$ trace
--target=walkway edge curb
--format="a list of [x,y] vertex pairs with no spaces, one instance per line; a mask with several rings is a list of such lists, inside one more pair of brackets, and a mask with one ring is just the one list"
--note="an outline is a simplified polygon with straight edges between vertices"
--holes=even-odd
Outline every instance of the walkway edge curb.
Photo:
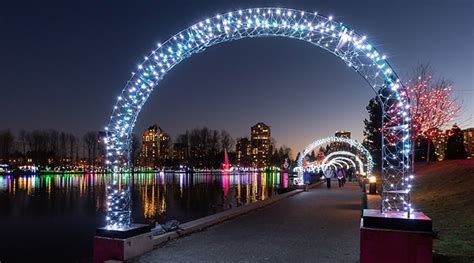
[[[158,247],[164,243],[178,238],[184,235],[190,234],[194,232],[200,231],[211,226],[216,225],[227,220],[246,214],[257,209],[261,208],[303,192],[305,192],[301,189],[296,189],[289,192],[275,196],[271,198],[253,203],[240,207],[232,209],[215,214],[211,215],[188,222],[180,225],[180,230],[167,233],[158,236],[154,236],[152,240],[154,248]],[[310,185],[309,188],[314,188],[322,184],[322,182],[317,182],[317,183]]]

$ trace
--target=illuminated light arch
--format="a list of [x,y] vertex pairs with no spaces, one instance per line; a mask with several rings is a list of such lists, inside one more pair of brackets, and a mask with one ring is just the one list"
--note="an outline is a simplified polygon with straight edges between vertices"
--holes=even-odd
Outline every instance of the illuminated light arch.
[[358,167],[352,159],[346,157],[342,157],[340,156],[333,159],[327,163],[323,165],[322,166],[323,171],[327,166],[333,162],[340,161],[346,164],[347,168],[349,168],[350,167],[349,163],[352,165],[352,167],[356,168]]
[[[313,172],[317,171],[317,172],[321,171],[325,172],[329,167],[334,166],[334,164],[338,164],[340,162],[344,163],[348,169],[350,167],[349,162],[355,169],[359,168],[359,174],[365,175],[364,171],[364,167],[363,163],[358,156],[352,153],[348,152],[340,151],[342,152],[334,152],[329,155],[319,164],[312,163],[304,168],[297,167],[297,172]],[[337,154],[349,156],[352,158],[349,158],[344,156],[340,156]],[[300,178],[297,178],[296,182],[300,182]],[[357,164],[351,159],[354,158],[357,162]]]
[[[326,156],[321,163],[321,166],[323,166],[331,160],[333,156],[337,156],[334,158],[344,159],[348,159],[352,161],[352,160],[346,157],[342,157],[345,156],[349,156],[353,158],[358,162],[359,166],[359,171],[362,175],[364,172],[364,167],[363,163],[357,155],[353,153],[346,151],[335,151],[337,152],[333,152]],[[369,170],[369,164],[367,164],[367,169],[366,173],[368,177],[369,176],[371,175],[371,170]],[[355,162],[354,165],[356,167]]]
[[323,170],[323,172],[327,170],[331,166],[337,169],[339,167],[335,167],[338,166],[341,168],[343,168],[345,164],[346,168],[349,168],[350,166],[348,162],[351,159],[345,160],[339,156],[338,158],[336,158],[327,163],[325,166],[321,167]]
[[297,168],[303,167],[303,159],[314,150],[315,150],[324,145],[337,142],[338,143],[342,143],[347,144],[355,148],[358,152],[363,154],[367,161],[367,174],[371,174],[373,170],[373,160],[371,155],[367,149],[360,143],[354,140],[346,138],[332,136],[325,138],[319,139],[314,141],[305,148],[303,152],[299,157],[297,161]]
[[332,159],[336,161],[340,161],[344,163],[345,163],[347,168],[352,167],[350,166],[357,168],[357,167],[354,161],[349,158],[345,157],[339,157]]
[[[352,157],[356,160],[359,165],[358,167],[353,160],[349,158],[345,157],[337,156],[329,161],[324,161],[319,165],[312,163],[308,166],[303,168],[302,170],[304,171],[308,171],[323,170],[330,165],[331,161],[339,159],[343,159],[351,162],[355,168],[359,167],[359,172],[360,174],[364,174],[363,169],[363,163],[358,156],[349,152],[346,152],[353,155]],[[298,167],[294,169],[297,173],[301,171],[300,167]]]
[[341,156],[337,156],[334,158],[329,159],[329,158],[325,159],[320,165],[314,163],[314,162],[309,165],[308,166],[303,168],[303,171],[313,171],[311,172],[317,171],[321,171],[319,170],[325,171],[328,167],[332,165],[332,162],[339,160],[349,161],[356,170],[358,166],[360,174],[363,174],[363,163],[358,156],[349,152],[345,152],[357,161],[358,165],[351,159],[347,157]]
[[345,160],[341,158],[336,158],[332,160],[331,159],[330,164],[341,164],[341,168],[345,167],[344,166],[345,164],[346,168],[349,168],[350,167],[349,163]]
[[[382,211],[406,211],[410,205],[406,201],[409,193],[406,182],[409,166],[409,133],[410,121],[407,111],[410,103],[404,97],[401,81],[386,59],[367,39],[344,24],[334,20],[332,16],[327,17],[314,12],[307,12],[293,9],[268,7],[270,8],[253,8],[220,14],[203,20],[179,32],[164,42],[160,44],[147,55],[132,74],[121,93],[118,97],[106,130],[108,136],[106,144],[107,158],[106,163],[111,171],[118,172],[130,165],[131,135],[138,115],[153,90],[172,68],[185,59],[214,45],[244,38],[261,37],[285,37],[305,41],[332,53],[362,76],[376,93],[383,110],[382,171]],[[112,183],[108,185],[109,201],[118,205],[109,206],[107,226],[119,228],[131,225],[130,213],[122,202],[126,202],[130,195],[121,193],[127,188],[120,188],[118,174],[115,175]]]
[[331,166],[335,169],[337,169],[338,168],[335,163],[332,163],[328,165],[328,167]]
[[332,162],[331,161],[331,165],[335,165],[339,167],[339,168],[343,168],[344,167],[343,163],[344,164],[348,165],[346,163],[341,161],[342,160],[336,160]]

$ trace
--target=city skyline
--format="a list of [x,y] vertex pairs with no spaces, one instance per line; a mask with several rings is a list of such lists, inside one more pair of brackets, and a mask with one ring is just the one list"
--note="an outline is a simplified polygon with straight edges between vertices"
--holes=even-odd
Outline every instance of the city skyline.
[[[11,37],[0,44],[4,50],[12,50],[4,58],[0,68],[4,74],[5,85],[0,88],[5,97],[21,98],[25,106],[18,107],[15,100],[6,100],[4,106],[5,113],[0,118],[3,128],[10,128],[14,131],[53,128],[81,133],[91,130],[102,130],[108,121],[116,94],[121,89],[141,58],[154,43],[165,40],[172,33],[188,26],[203,16],[211,16],[218,12],[258,5],[264,6],[267,2],[243,1],[238,4],[211,2],[201,4],[189,2],[185,9],[179,4],[154,4],[153,8],[133,7],[119,3],[111,7],[106,3],[102,4],[81,4],[74,6],[55,4],[16,6],[12,3],[0,12],[5,11],[6,31]],[[235,139],[246,134],[247,126],[260,121],[271,124],[274,136],[279,145],[286,145],[296,152],[314,139],[328,136],[338,129],[351,130],[355,139],[362,141],[363,120],[367,115],[365,107],[374,94],[361,78],[332,56],[301,42],[279,39],[251,39],[225,44],[211,48],[203,55],[197,55],[175,68],[158,88],[140,115],[134,132],[138,134],[150,123],[159,122],[173,137],[183,130],[201,126],[228,130]],[[404,3],[403,17],[397,15],[401,12],[395,4],[389,11],[381,3],[367,1],[371,6],[370,11],[356,4],[303,1],[295,4],[287,2],[280,4],[332,15],[365,34],[386,54],[402,76],[408,75],[418,62],[431,64],[437,76],[449,78],[454,84],[454,94],[464,101],[462,115],[457,121],[463,129],[473,127],[473,77],[465,71],[473,66],[472,52],[462,52],[472,46],[474,36],[468,27],[473,18],[468,16],[470,4],[466,1],[440,2],[436,5],[430,5],[426,2]],[[138,20],[122,19],[125,14],[134,14],[144,11]],[[434,45],[421,45],[417,39],[438,44]],[[444,20],[434,19],[443,12]],[[419,23],[413,27],[409,26],[421,17]],[[24,68],[36,69],[25,73]],[[71,92],[77,92],[79,96],[71,96]],[[48,19],[52,14],[57,16],[52,20]]]

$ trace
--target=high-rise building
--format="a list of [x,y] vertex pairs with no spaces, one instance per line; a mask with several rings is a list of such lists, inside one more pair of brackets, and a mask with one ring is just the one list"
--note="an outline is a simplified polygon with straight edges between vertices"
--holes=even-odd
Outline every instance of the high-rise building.
[[336,137],[345,138],[350,139],[351,137],[351,132],[349,131],[336,131],[335,136]]
[[256,168],[262,168],[268,166],[271,152],[270,127],[263,123],[261,121],[255,125],[251,127],[251,142],[252,166]]
[[159,147],[160,145],[159,152],[159,159],[161,163],[161,165],[163,161],[168,160],[171,158],[170,143],[170,136],[166,133],[160,128],[160,142]]
[[463,131],[464,139],[464,143],[468,159],[474,159],[474,128],[469,128],[464,130]]
[[154,124],[144,131],[142,139],[142,145],[140,150],[139,161],[139,166],[150,167],[157,167],[163,165],[164,161],[170,158],[170,151],[169,149],[170,139],[169,135],[164,132],[162,128]]
[[251,159],[252,159],[251,150],[251,145],[250,141],[247,137],[243,137],[243,138],[238,139],[236,145],[236,153],[237,165],[241,166],[248,167],[252,164]]

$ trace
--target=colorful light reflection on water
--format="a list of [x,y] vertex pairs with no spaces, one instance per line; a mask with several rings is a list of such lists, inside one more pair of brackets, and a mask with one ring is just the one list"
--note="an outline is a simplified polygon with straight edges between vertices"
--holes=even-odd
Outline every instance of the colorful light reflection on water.
[[[35,259],[59,259],[68,260],[89,259],[92,254],[92,239],[96,228],[104,226],[106,204],[105,183],[108,175],[98,174],[64,174],[60,175],[0,176],[0,257],[0,261]],[[172,219],[177,219],[182,223],[225,210],[268,198],[289,188],[288,175],[275,173],[207,174],[195,174],[191,176],[183,173],[141,173],[130,176],[132,193],[134,222],[165,222]]]

